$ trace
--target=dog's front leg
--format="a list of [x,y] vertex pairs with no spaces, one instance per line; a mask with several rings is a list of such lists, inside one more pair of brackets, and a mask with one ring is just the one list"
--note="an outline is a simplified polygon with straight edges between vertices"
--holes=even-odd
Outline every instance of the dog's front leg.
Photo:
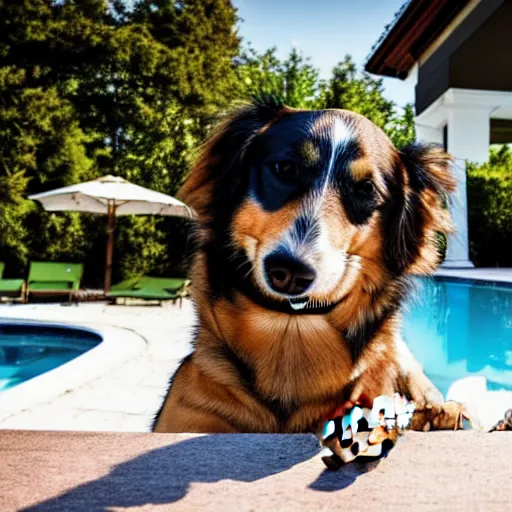
[[399,382],[399,391],[407,396],[415,402],[417,409],[424,409],[436,404],[440,404],[444,403],[444,398],[442,394],[428,378],[423,371],[423,369],[419,363],[415,358],[401,336],[397,336],[395,342],[397,353],[400,373]]

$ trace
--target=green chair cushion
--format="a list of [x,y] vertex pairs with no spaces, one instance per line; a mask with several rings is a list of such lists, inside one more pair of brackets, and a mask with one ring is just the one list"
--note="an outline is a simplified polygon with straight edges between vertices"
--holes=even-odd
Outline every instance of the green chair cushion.
[[181,290],[187,280],[182,278],[166,278],[144,276],[140,277],[128,279],[112,286],[110,292],[115,293],[128,291],[143,290],[147,289],[164,291],[172,294]]
[[160,289],[156,288],[141,288],[143,289],[121,290],[113,290],[106,295],[111,298],[139,298],[147,300],[171,300],[176,298],[179,296],[177,294]]
[[110,292],[106,295],[111,298],[138,298],[148,300],[173,300],[181,297],[183,288],[188,281],[182,278],[162,278],[158,277],[142,276],[143,277],[134,278],[123,281],[112,286]]
[[116,284],[111,286],[111,292],[123,291],[136,289],[142,278],[141,277],[137,277],[122,281]]
[[[28,278],[29,288],[33,289],[45,289],[39,285],[35,288],[35,283],[71,283],[71,286],[65,285],[73,289],[78,289],[83,272],[83,265],[74,263],[50,262],[31,262]],[[63,285],[59,284],[56,289],[63,289]]]
[[0,294],[3,292],[21,292],[24,283],[24,279],[0,279]]
[[144,288],[157,288],[166,290],[175,291],[179,290],[185,283],[186,279],[180,278],[164,278],[148,277],[144,276],[141,280],[137,287]]
[[67,281],[39,281],[35,282],[30,282],[29,287],[30,291],[69,291],[73,289],[73,282]]

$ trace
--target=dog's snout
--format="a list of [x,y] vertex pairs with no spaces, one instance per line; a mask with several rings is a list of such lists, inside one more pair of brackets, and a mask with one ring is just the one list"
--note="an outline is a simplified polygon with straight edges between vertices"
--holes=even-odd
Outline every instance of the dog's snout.
[[306,292],[312,284],[316,276],[316,272],[312,268],[295,258],[276,254],[277,255],[270,255],[266,258],[264,263],[266,278],[271,288],[276,292],[289,295],[300,295]]

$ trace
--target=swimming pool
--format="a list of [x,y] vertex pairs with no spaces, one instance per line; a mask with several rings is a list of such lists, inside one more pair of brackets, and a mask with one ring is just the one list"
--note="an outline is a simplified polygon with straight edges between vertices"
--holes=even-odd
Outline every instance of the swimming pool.
[[418,291],[414,293],[404,313],[404,324],[403,331],[406,342],[416,357],[423,365],[427,375],[445,395],[453,381],[472,375],[480,375],[486,377],[488,390],[502,389],[512,391],[512,287],[485,282],[481,283],[459,281],[438,278],[418,281]]
[[80,328],[32,323],[26,323],[5,321],[0,319],[0,392],[51,370],[68,362],[94,347],[102,341],[102,337],[95,332]]

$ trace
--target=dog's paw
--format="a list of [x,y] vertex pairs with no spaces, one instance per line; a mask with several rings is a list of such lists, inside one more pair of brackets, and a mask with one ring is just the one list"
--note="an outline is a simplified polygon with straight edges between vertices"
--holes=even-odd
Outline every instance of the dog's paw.
[[423,409],[416,409],[411,420],[410,427],[411,430],[422,431],[426,432],[433,430],[457,430],[464,429],[464,419],[469,421],[470,426],[471,421],[463,404],[453,401],[449,401],[439,404],[435,404]]
[[419,381],[417,380],[412,381],[409,385],[408,394],[419,410],[430,409],[435,406],[438,406],[444,403],[444,398],[441,392],[426,378]]
[[437,405],[443,404],[444,398],[442,394],[438,389],[434,388],[429,388],[431,389],[424,390],[420,393],[412,397],[413,400],[418,408],[431,408]]

